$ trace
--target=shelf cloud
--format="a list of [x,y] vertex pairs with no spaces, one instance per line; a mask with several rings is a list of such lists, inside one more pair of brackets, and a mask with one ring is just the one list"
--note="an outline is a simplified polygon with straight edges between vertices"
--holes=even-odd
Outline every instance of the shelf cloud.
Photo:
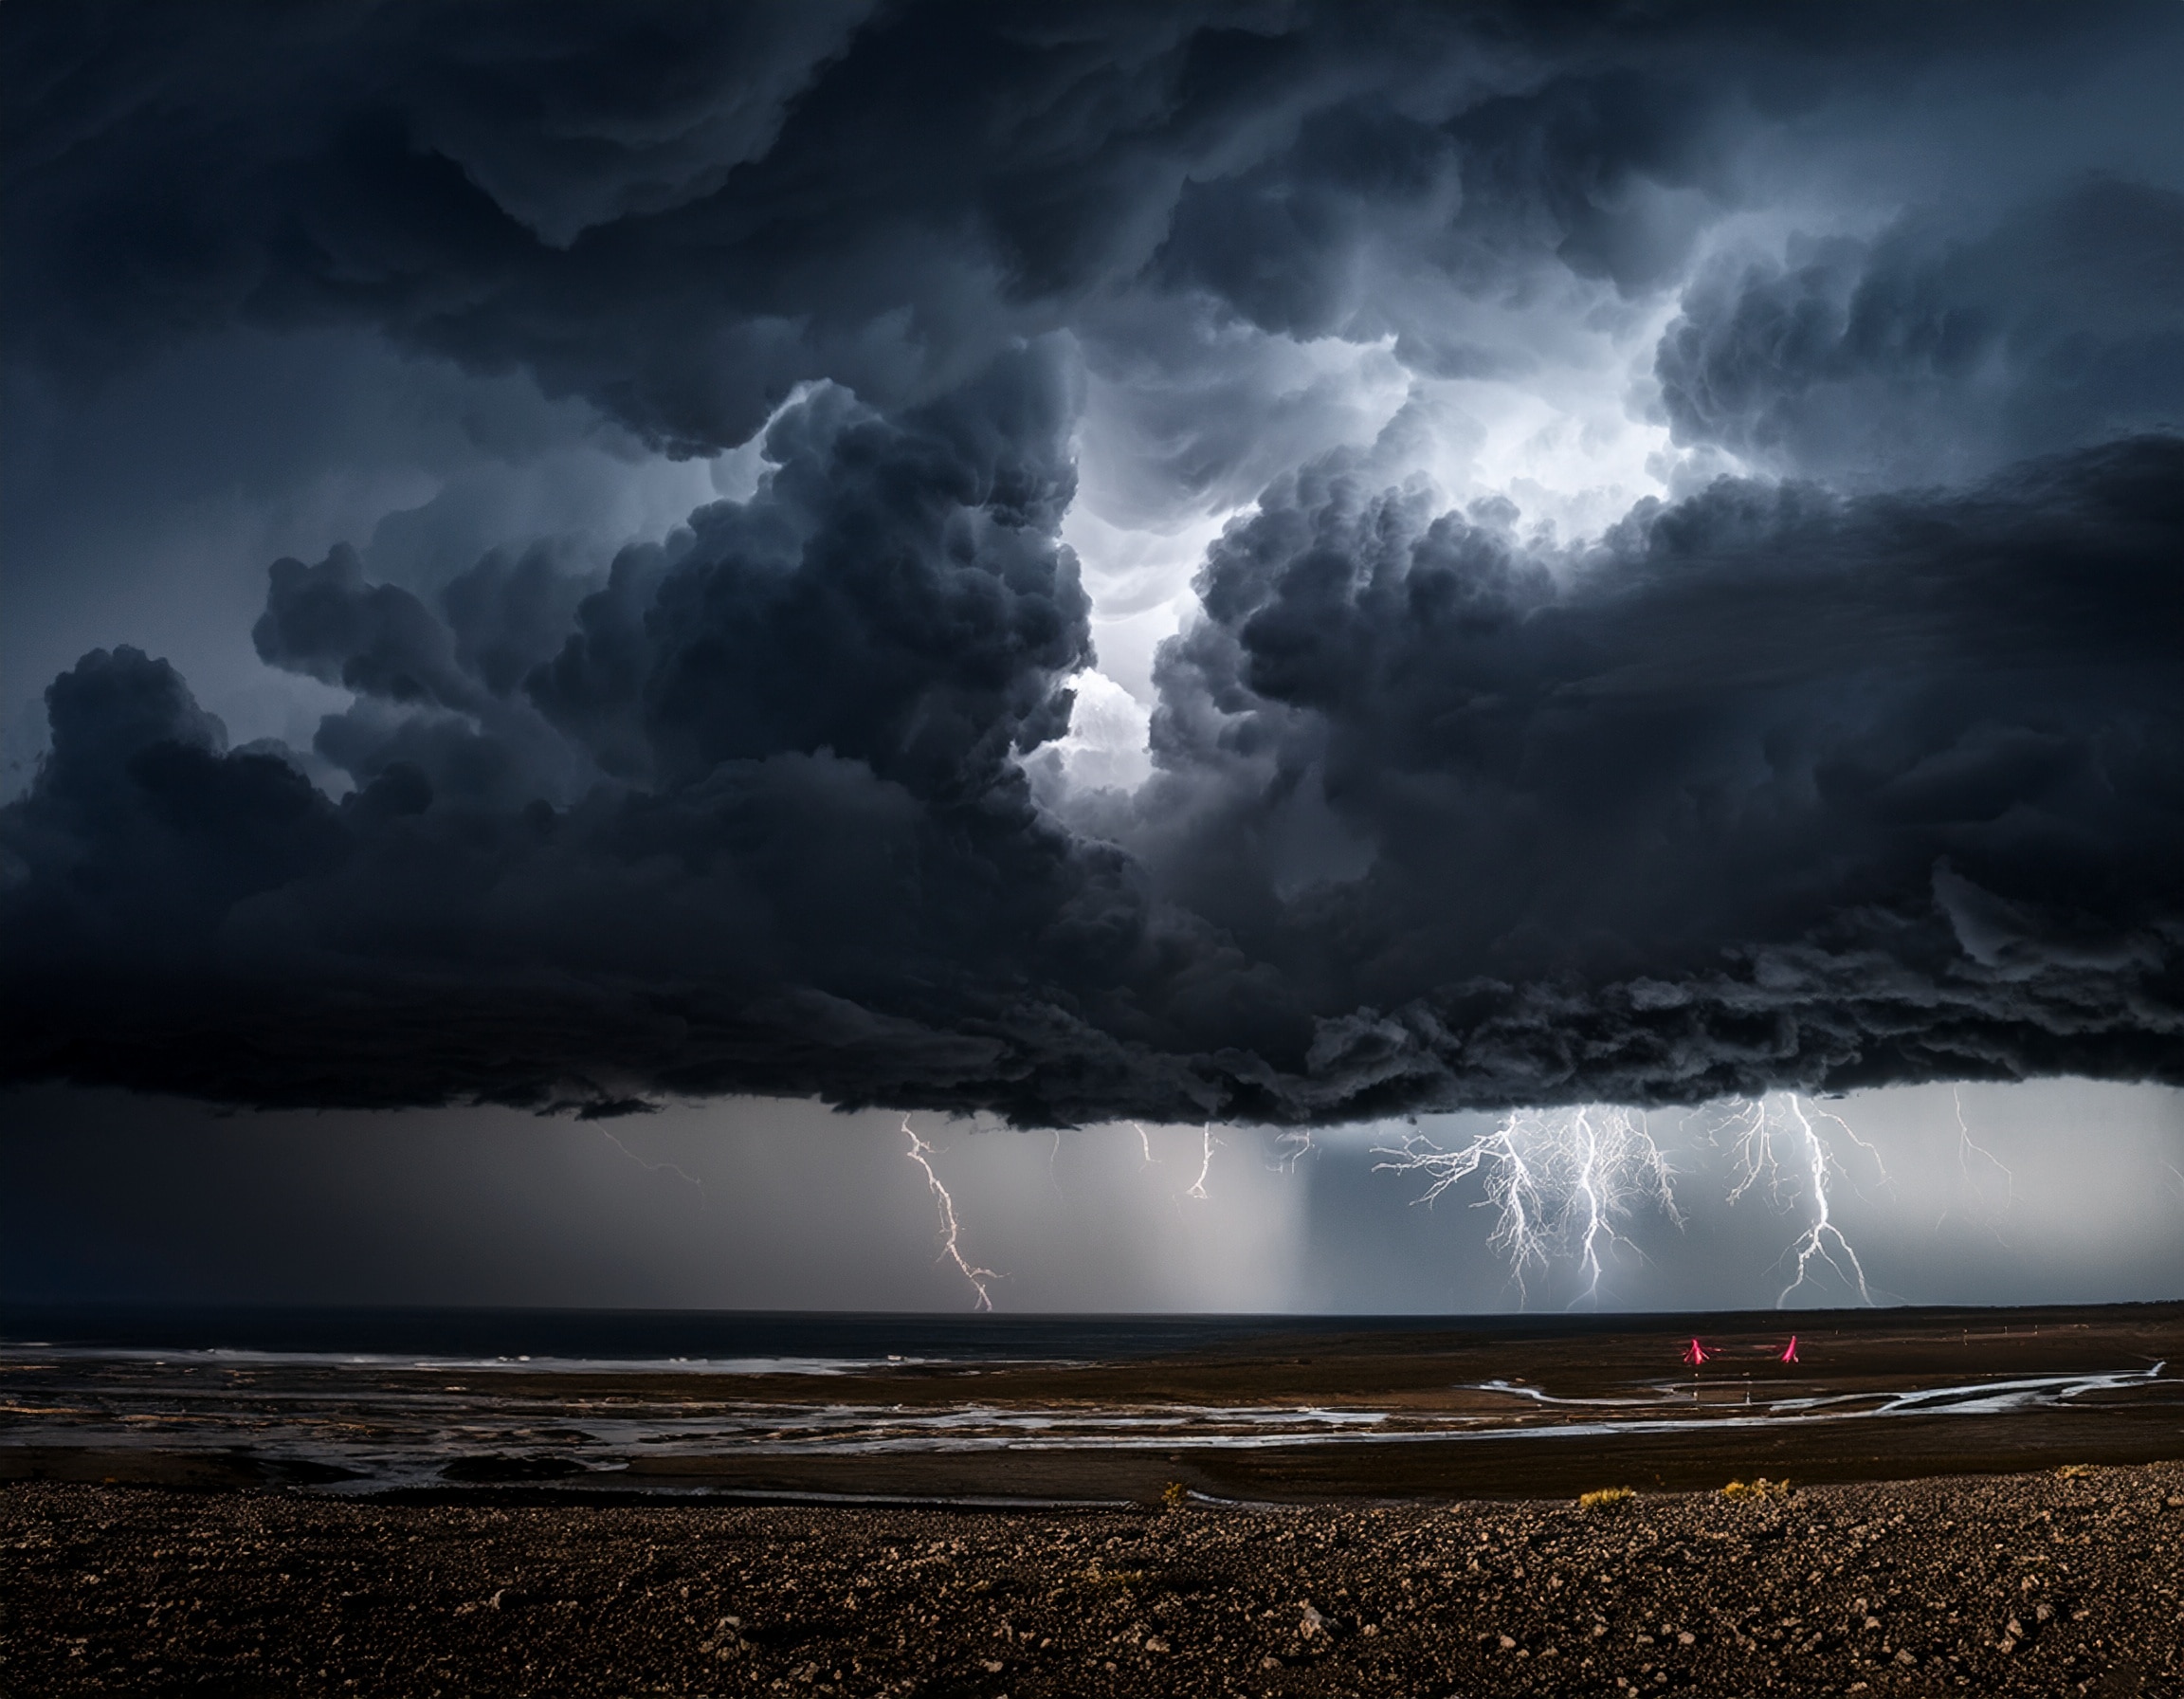
[[[2184,37],[2175,9],[1082,5],[1021,12],[974,6],[302,8],[273,19],[131,7],[9,9],[6,368],[28,418],[83,420],[191,349],[239,385],[263,338],[360,338],[397,395],[455,393],[464,439],[359,534],[254,560],[255,612],[221,635],[240,679],[318,703],[308,735],[233,739],[200,685],[127,633],[190,616],[191,582],[136,580],[125,620],[45,686],[43,753],[0,818],[0,1074],[294,1107],[489,1103],[601,1116],[723,1092],[998,1114],[1026,1126],[1138,1119],[1312,1124],[1433,1110],[2074,1074],[2184,1085],[2184,174],[2156,64]],[[710,467],[705,498],[602,547],[537,494],[458,502],[465,477],[578,452],[634,468]],[[1138,688],[1143,782],[1070,755],[1119,622],[1174,602]],[[267,501],[322,490],[375,431],[337,384],[301,381],[250,429],[325,445]],[[87,486],[14,451],[20,536],[65,539]],[[112,479],[159,481],[217,377],[113,453]],[[1172,582],[1113,541],[1203,537]],[[65,555],[11,549],[10,575],[66,594]]]

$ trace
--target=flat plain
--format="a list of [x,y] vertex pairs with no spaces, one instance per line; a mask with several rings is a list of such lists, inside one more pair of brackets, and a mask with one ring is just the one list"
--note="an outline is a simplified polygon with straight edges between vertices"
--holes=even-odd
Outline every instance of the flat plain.
[[[928,1364],[824,1375],[601,1377],[517,1367],[460,1400],[468,1439],[446,1449],[447,1406],[405,1401],[406,1371],[250,1370],[150,1421],[158,1383],[17,1359],[0,1441],[0,1693],[1012,1694],[1971,1693],[2184,1695],[2184,1306],[2073,1309],[1801,1316],[1797,1362],[1780,1361],[1792,1323],[1774,1317],[1255,1338],[1194,1356],[1093,1364]],[[411,1410],[402,1470],[383,1480],[286,1441],[350,1410],[380,1422],[357,1455],[392,1456],[384,1425]],[[1678,1360],[1688,1325],[1713,1352],[1696,1373]],[[239,1422],[258,1442],[210,1445]]]

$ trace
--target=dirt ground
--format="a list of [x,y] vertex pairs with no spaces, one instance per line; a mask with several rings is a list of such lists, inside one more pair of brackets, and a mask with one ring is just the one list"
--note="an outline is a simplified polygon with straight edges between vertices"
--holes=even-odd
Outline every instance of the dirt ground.
[[25,1483],[0,1490],[0,1692],[22,1697],[87,1694],[592,1694],[1198,1695],[1773,1694],[2184,1695],[2184,1466],[2159,1465],[1794,1489],[1785,1494],[1648,1493],[1597,1507],[1550,1501],[1161,1510],[1013,1512],[660,1505],[355,1502],[281,1492]]

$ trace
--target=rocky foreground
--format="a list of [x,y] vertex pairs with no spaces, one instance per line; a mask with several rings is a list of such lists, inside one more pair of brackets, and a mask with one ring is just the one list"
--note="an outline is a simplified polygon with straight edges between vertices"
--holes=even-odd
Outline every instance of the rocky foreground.
[[0,1488],[0,1694],[167,1693],[266,1694],[2184,1694],[2184,1465],[1812,1489],[1765,1496],[1642,1495],[1615,1505],[1490,1503],[1341,1508],[1024,1512],[677,1506],[393,1504],[292,1495],[32,1484]]

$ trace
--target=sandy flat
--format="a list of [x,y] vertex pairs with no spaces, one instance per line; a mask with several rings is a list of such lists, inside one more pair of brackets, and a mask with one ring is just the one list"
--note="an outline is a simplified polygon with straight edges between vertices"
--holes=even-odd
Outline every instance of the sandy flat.
[[[0,1479],[323,1488],[357,1491],[716,1494],[1156,1502],[1170,1481],[1224,1501],[1310,1503],[1345,1498],[1569,1496],[1608,1479],[1660,1489],[1700,1489],[1756,1472],[1812,1484],[2184,1458],[2184,1305],[2006,1311],[1902,1311],[1601,1322],[1260,1335],[1191,1355],[1102,1362],[932,1363],[829,1374],[676,1371],[571,1363],[425,1368],[393,1357],[362,1362],[72,1356],[12,1347],[0,1375]],[[1703,1328],[1710,1360],[1686,1369],[1683,1327]],[[1797,1361],[1780,1357],[1795,1328]]]

